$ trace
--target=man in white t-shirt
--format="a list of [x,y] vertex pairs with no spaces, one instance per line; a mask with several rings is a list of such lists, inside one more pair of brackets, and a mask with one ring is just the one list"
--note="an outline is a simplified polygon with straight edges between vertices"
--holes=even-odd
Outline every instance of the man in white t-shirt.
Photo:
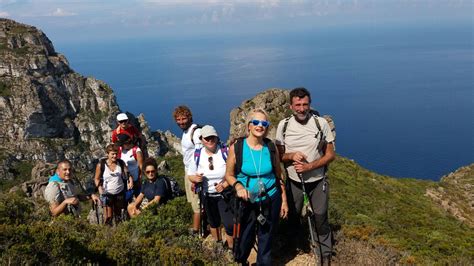
[[193,123],[192,114],[190,110],[187,106],[177,106],[173,112],[173,116],[178,126],[183,130],[183,134],[181,140],[182,151],[184,167],[185,167],[185,176],[184,178],[187,201],[190,202],[194,213],[193,216],[192,229],[193,233],[199,232],[200,219],[199,198],[192,190],[192,185],[188,177],[188,176],[196,173],[190,172],[190,168],[194,163],[194,152],[196,148],[200,148],[202,144],[200,140],[201,133],[201,129],[198,125]]
[[[288,175],[287,192],[290,214],[295,226],[299,226],[297,222],[301,213],[303,206],[303,196],[302,183],[304,182],[305,188],[310,200],[313,211],[322,252],[323,262],[330,263],[332,250],[331,233],[329,225],[327,212],[328,208],[329,185],[326,179],[326,170],[329,163],[335,158],[334,143],[334,137],[327,121],[323,118],[313,115],[310,108],[311,100],[310,93],[304,88],[296,88],[290,92],[290,108],[293,112],[293,116],[281,121],[278,126],[275,140]],[[292,228],[298,231],[301,231],[297,228]]]

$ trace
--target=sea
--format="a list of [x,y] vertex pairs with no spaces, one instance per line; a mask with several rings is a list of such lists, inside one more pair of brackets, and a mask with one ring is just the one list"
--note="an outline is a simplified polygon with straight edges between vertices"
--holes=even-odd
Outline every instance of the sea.
[[337,133],[336,152],[340,155],[354,160],[363,167],[381,174],[397,177],[436,180],[460,167],[474,162],[474,52],[472,23],[454,23],[443,25],[370,25],[321,28],[257,34],[198,35],[170,37],[151,36],[147,37],[100,41],[65,42],[54,40],[56,50],[66,56],[72,68],[84,76],[92,76],[109,84],[114,90],[121,109],[137,115],[143,113],[152,129],[170,130],[180,137],[181,132],[173,120],[172,111],[178,105],[187,105],[192,109],[195,122],[215,125],[223,140],[229,136],[229,112],[244,101],[269,88],[291,89],[297,87],[306,87],[312,94],[312,106],[322,114],[331,114],[335,120]]

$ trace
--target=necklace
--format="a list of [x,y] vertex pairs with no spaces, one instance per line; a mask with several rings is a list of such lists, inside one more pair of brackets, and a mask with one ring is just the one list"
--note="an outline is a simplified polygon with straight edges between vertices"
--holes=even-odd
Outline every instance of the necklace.
[[257,177],[260,183],[261,164],[262,157],[263,151],[263,146],[262,149],[260,151],[260,153],[259,166],[257,170],[256,162],[254,157],[252,147],[251,149],[250,144],[249,146],[250,152],[254,166],[257,176]]

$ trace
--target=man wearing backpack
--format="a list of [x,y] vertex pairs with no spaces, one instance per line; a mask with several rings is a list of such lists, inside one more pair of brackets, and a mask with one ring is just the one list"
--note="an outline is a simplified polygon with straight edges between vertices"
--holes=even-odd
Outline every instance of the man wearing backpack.
[[99,198],[95,194],[87,195],[81,193],[79,188],[72,181],[72,163],[68,160],[64,160],[59,162],[56,169],[56,173],[50,177],[48,184],[44,192],[44,196],[50,207],[50,212],[52,216],[57,216],[61,214],[72,214],[76,216],[80,213],[79,206],[79,201],[83,201],[92,199],[93,201],[98,202]]
[[[276,143],[280,153],[282,162],[284,162],[288,177],[287,185],[290,214],[294,226],[299,226],[299,217],[303,208],[303,184],[313,210],[318,242],[321,247],[322,259],[325,263],[330,263],[332,250],[331,233],[329,225],[327,212],[328,208],[329,185],[327,181],[326,171],[329,163],[335,158],[334,143],[334,136],[327,121],[325,119],[313,114],[310,108],[311,100],[310,93],[304,88],[295,88],[290,93],[290,108],[293,112],[293,116],[281,121],[278,126],[276,136]],[[299,228],[291,228],[299,232]]]
[[193,155],[196,148],[200,148],[202,145],[200,140],[201,132],[201,127],[193,123],[191,110],[186,106],[177,106],[173,112],[173,116],[178,126],[184,131],[181,139],[181,143],[184,167],[185,167],[185,178],[184,176],[185,190],[187,200],[191,205],[193,210],[192,233],[196,235],[199,231],[200,223],[200,219],[199,196],[192,191],[192,184],[189,178],[190,175],[194,175],[196,173],[190,172],[191,167],[195,164]]

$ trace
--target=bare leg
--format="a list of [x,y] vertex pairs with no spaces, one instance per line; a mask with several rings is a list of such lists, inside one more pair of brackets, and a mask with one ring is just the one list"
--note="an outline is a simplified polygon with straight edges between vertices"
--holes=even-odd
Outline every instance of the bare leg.
[[225,235],[227,244],[230,249],[234,248],[233,247],[233,237],[226,234]]
[[198,231],[199,231],[200,223],[200,213],[194,213],[193,216],[193,224],[192,226],[193,230]]
[[220,241],[222,238],[221,239],[221,234],[220,229],[216,228],[210,228],[210,231],[213,238],[216,242]]

